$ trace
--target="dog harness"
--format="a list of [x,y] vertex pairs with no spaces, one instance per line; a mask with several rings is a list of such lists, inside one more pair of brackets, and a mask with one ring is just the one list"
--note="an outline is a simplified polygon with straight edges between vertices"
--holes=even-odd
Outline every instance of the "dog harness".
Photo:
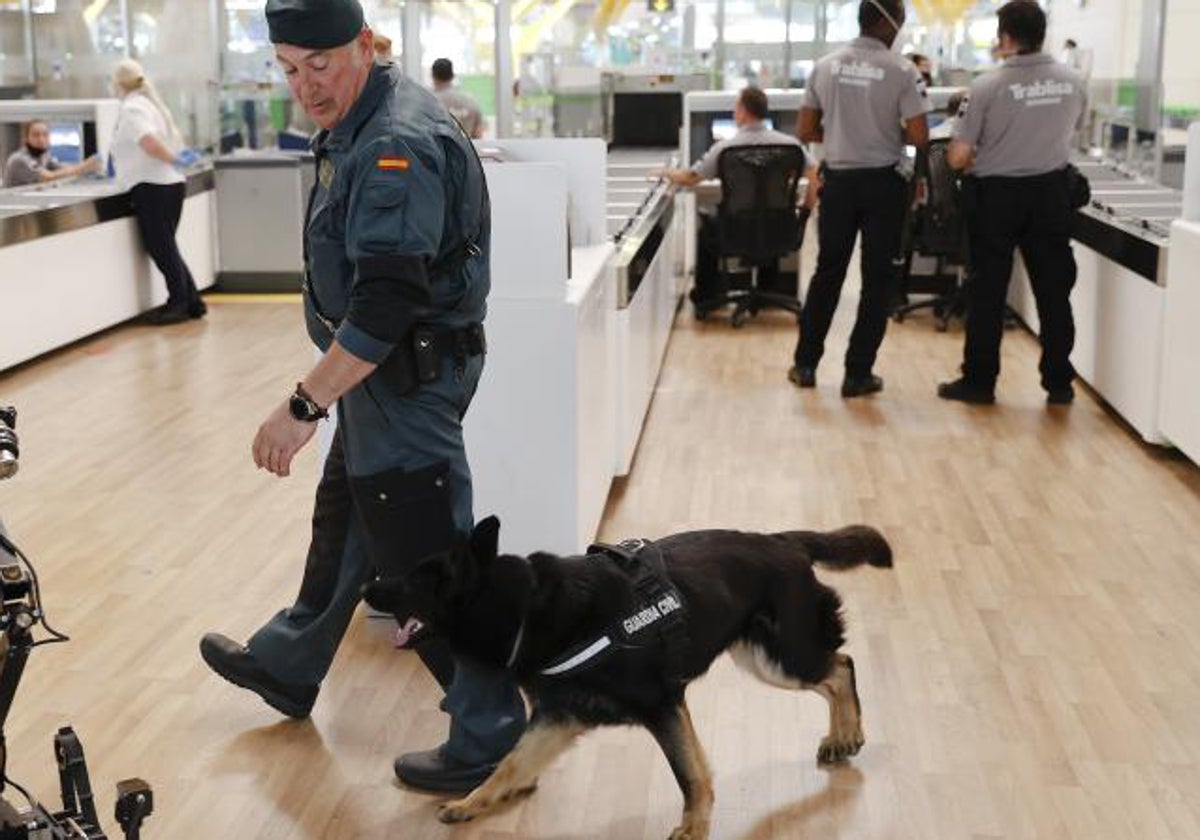
[[[686,603],[667,575],[661,553],[654,543],[639,539],[625,541],[615,545],[595,543],[587,549],[587,560],[614,562],[629,579],[635,593],[635,607],[631,612],[616,619],[603,634],[574,645],[538,672],[544,676],[564,676],[598,664],[612,656],[624,653],[643,653],[657,646],[662,651],[665,675],[672,681],[683,680],[684,653],[687,647]],[[509,661],[510,666],[515,662],[523,639],[524,627],[522,622]]]

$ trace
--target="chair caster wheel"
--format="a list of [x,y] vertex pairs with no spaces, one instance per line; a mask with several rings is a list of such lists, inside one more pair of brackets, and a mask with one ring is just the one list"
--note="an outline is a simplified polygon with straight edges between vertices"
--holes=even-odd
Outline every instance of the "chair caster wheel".
[[905,316],[901,313],[893,314],[892,319],[895,323],[899,324],[904,322]]
[[738,310],[733,315],[731,319],[732,326],[735,328],[740,328],[744,326],[749,317],[749,313],[744,310]]
[[709,313],[705,310],[695,309],[694,314],[695,320],[700,321],[706,321]]
[[944,333],[948,331],[949,322],[944,320],[940,320],[936,322],[935,328],[938,333]]

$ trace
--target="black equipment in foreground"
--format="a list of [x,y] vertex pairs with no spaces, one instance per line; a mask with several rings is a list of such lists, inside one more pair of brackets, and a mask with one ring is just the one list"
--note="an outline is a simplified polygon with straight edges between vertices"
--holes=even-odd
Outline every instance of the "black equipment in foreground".
[[[71,727],[62,727],[53,740],[60,781],[62,810],[53,813],[34,800],[25,790],[7,777],[7,751],[3,730],[30,651],[39,645],[69,641],[67,637],[54,629],[44,618],[37,574],[26,557],[10,539],[0,521],[0,709],[0,840],[108,840],[99,822],[82,746]],[[140,826],[153,810],[153,792],[143,780],[133,779],[118,783],[115,817],[127,840],[140,840]],[[0,481],[17,472],[19,449],[15,431],[16,411],[0,406]],[[8,785],[18,790],[28,802],[28,809],[21,810],[8,801],[4,794]],[[34,640],[34,630],[40,625],[48,637]]]

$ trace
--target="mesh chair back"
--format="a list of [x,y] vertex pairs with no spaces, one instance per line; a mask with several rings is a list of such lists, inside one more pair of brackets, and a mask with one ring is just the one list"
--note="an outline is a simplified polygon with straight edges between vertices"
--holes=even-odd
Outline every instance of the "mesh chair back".
[[920,253],[930,256],[943,256],[960,263],[965,258],[966,232],[959,187],[959,176],[948,164],[946,156],[950,141],[945,139],[930,141],[928,149],[929,190],[928,199],[920,214],[917,249]]
[[804,150],[798,145],[729,146],[718,158],[718,172],[722,185],[722,200],[717,211],[721,257],[739,257],[757,265],[767,265],[796,249],[800,230],[797,200],[798,186],[805,168]]

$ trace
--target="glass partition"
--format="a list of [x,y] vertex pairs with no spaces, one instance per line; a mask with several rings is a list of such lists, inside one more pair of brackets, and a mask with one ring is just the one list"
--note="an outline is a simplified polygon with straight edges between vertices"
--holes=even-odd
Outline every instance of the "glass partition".
[[0,0],[0,91],[11,90],[14,94],[34,84],[31,47],[24,0]]
[[194,0],[125,0],[129,17],[130,55],[142,63],[148,78],[153,82],[173,116],[181,132],[190,144],[208,147],[217,142],[217,120],[215,95],[219,76],[218,58],[220,53],[211,4]]
[[116,0],[42,0],[33,4],[33,28],[36,50],[36,73],[37,95],[42,98],[101,98],[111,96],[109,81],[113,64],[126,55],[126,39],[121,3]]

